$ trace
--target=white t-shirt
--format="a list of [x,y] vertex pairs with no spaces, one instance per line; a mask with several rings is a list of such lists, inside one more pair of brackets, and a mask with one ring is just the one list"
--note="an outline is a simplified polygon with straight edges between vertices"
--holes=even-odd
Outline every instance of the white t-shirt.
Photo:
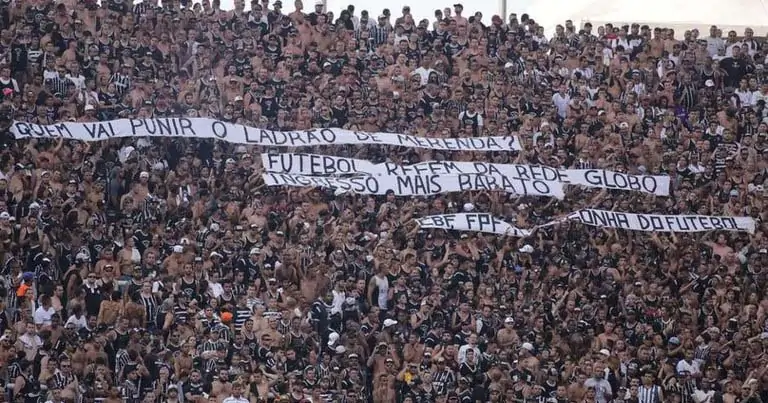
[[36,325],[51,325],[52,317],[56,312],[54,308],[50,307],[46,310],[42,305],[35,310],[34,315],[34,321]]
[[692,375],[700,373],[700,367],[703,360],[695,359],[690,363],[685,360],[681,360],[677,363],[676,368],[676,372],[679,374],[684,371],[688,372]]
[[222,403],[249,403],[249,400],[243,397],[237,397],[231,396],[226,398],[225,398]]
[[78,318],[74,315],[73,315],[71,316],[70,316],[65,324],[65,326],[71,323],[75,325],[78,330],[87,326],[86,316],[82,315]]

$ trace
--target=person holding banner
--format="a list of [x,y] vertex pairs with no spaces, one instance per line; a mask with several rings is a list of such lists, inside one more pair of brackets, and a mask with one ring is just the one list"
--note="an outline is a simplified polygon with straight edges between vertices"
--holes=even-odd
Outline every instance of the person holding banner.
[[722,32],[714,25],[706,35],[640,25],[541,26],[536,15],[483,16],[458,3],[423,20],[415,4],[395,10],[328,10],[322,1],[306,14],[300,1],[287,11],[281,1],[88,1],[0,0],[0,222],[0,353],[8,400],[37,402],[383,402],[665,403],[759,402],[768,400],[768,252],[766,194],[768,163],[768,77],[762,31]]

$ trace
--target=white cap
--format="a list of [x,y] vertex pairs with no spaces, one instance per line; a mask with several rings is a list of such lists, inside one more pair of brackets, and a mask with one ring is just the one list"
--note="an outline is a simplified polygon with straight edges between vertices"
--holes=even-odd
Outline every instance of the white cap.
[[210,226],[210,230],[214,232],[218,232],[220,228],[219,224],[217,223],[212,223]]
[[338,354],[344,354],[346,352],[346,348],[342,345],[340,345],[335,348],[335,352]]
[[251,249],[249,253],[251,255],[255,254],[257,255],[261,253],[260,249],[257,247],[255,247]]
[[234,99],[235,102],[242,101],[243,101],[243,97],[241,96],[236,96]]
[[141,177],[139,178],[149,178],[149,173],[146,171],[142,171],[139,176]]
[[91,111],[95,109],[95,107],[93,105],[89,104],[87,104],[84,109],[86,111]]
[[705,86],[710,88],[715,86],[715,84],[713,80],[709,79],[705,81]]
[[173,252],[176,253],[183,253],[183,246],[179,245],[177,245],[173,247]]
[[10,214],[8,212],[2,211],[4,212],[0,213],[0,219],[6,219],[6,220],[10,218]]
[[391,319],[385,319],[383,323],[383,327],[386,328],[397,324],[398,322],[398,321]]
[[530,244],[526,244],[521,248],[519,250],[520,253],[533,253],[534,249]]
[[40,208],[40,204],[36,202],[32,202],[29,206],[30,209],[38,209]]
[[522,344],[521,348],[530,352],[531,352],[534,350],[534,346],[530,343],[528,342],[526,342]]
[[609,350],[605,349],[598,350],[600,354],[606,356],[606,357],[610,357],[611,354]]
[[510,317],[507,317],[504,321],[505,324],[510,324],[514,323],[514,318]]
[[475,207],[474,204],[470,203],[466,203],[463,205],[463,209],[465,212],[469,212],[474,211]]
[[328,339],[328,345],[329,347],[333,347],[336,343],[339,340],[340,336],[337,332],[333,332],[329,334]]

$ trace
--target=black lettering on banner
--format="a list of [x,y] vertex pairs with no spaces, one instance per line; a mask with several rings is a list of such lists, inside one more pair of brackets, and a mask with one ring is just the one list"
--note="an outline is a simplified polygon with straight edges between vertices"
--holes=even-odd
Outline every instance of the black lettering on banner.
[[676,223],[680,231],[690,231],[691,229],[691,221],[688,216],[677,216],[676,219]]
[[490,164],[482,162],[473,162],[473,167],[475,172],[479,174],[487,174],[489,170],[489,166]]
[[531,179],[531,176],[529,175],[527,167],[523,165],[514,165],[516,173],[520,179],[529,180]]
[[344,174],[349,174],[356,173],[357,169],[355,165],[355,160],[351,159],[341,158],[337,158],[323,157],[324,167],[324,171],[328,172],[330,169],[333,173]]
[[[485,147],[494,149],[499,150],[503,149],[496,141],[494,138],[490,137],[489,136],[487,144],[484,144]],[[511,150],[515,149],[513,147],[514,137],[511,137],[511,139],[509,143],[509,149]]]
[[[267,158],[265,169],[268,172],[287,172],[284,162],[283,154],[266,154]],[[280,165],[280,169],[274,169],[275,165]]]
[[650,230],[651,226],[651,223],[649,219],[645,216],[641,214],[636,214],[637,220],[640,225],[640,229],[643,230]]
[[283,136],[279,142],[276,137],[276,132],[260,129],[256,129],[258,135],[258,139],[254,139],[254,141],[251,141],[250,134],[252,130],[249,128],[245,127],[246,139],[246,143],[252,143],[266,145],[271,145],[278,146],[287,143],[287,138]]
[[543,195],[549,195],[551,190],[550,189],[549,185],[545,182],[540,180],[535,180],[533,181],[532,182],[532,187],[538,192]]
[[579,220],[583,223],[589,225],[597,225],[594,218],[593,217],[597,214],[591,210],[585,209],[578,211]]
[[432,227],[452,229],[454,228],[455,216],[454,214],[449,214],[447,215],[443,215],[431,216],[429,221],[425,224]]
[[651,226],[653,230],[662,230],[664,229],[664,225],[660,217],[658,216],[652,216],[654,215],[650,216],[649,217],[651,224]]
[[363,143],[382,143],[383,141],[376,135],[372,133],[354,131],[353,133],[357,140]]
[[723,227],[723,229],[731,229],[735,230],[740,229],[738,224],[734,218],[730,217],[720,217]]
[[301,139],[301,132],[296,132],[295,137],[300,141],[306,145],[315,145],[320,142],[321,137],[317,136],[315,131],[313,130],[308,130],[304,133],[306,133],[306,139]]
[[474,213],[470,214],[465,214],[468,229],[481,232],[496,232],[496,223],[501,221],[498,221],[492,216],[489,214]]
[[133,136],[139,135],[138,129],[142,127],[143,125],[143,120],[139,119],[129,119],[129,122],[131,126],[131,131]]
[[[243,125],[244,142],[248,144],[262,144],[263,138],[263,131],[258,129],[253,129]],[[271,143],[266,145],[272,145]]]
[[641,187],[647,192],[651,193],[655,193],[658,187],[658,185],[655,177],[642,175],[643,176],[639,176],[641,179]]
[[629,229],[629,221],[626,215],[627,214],[608,211],[594,210],[581,210],[579,213],[580,220],[586,224],[595,226],[617,228]]
[[15,138],[25,137],[29,137],[31,132],[31,128],[29,124],[22,122],[14,122],[12,128],[11,132],[14,134]]
[[508,139],[509,139],[507,144],[508,150],[515,150],[515,137],[513,136],[509,136]]
[[392,176],[396,176],[403,173],[398,172],[399,169],[400,171],[400,166],[396,164],[392,163],[384,163],[383,165],[385,169],[385,174],[388,175]]
[[559,170],[554,168],[543,166],[530,166],[529,170],[531,174],[531,178],[535,180],[561,182],[563,178]]
[[410,176],[396,176],[395,178],[398,189],[397,195],[430,195],[439,193],[442,191],[442,187],[438,181],[438,175],[412,175]]
[[95,140],[100,139],[107,139],[111,138],[115,136],[114,128],[110,122],[101,122],[99,123],[83,123],[83,127],[90,137]]
[[[216,120],[211,124],[211,129],[213,134],[216,138],[223,139],[227,138],[227,126],[223,122]],[[247,133],[246,136],[244,137],[247,137]]]
[[682,230],[679,220],[674,216],[665,216],[665,220],[667,225],[667,228],[673,231],[678,230]]
[[462,173],[463,173],[463,170],[459,168],[459,167],[455,162],[451,161],[444,161],[437,164],[441,164],[444,168],[447,174]]
[[[497,190],[499,186],[495,177],[477,174],[458,174],[459,191],[475,190],[482,191]],[[502,180],[506,179],[502,176]]]
[[[289,145],[294,146],[296,146],[309,145],[302,136],[302,132],[298,132],[290,131],[292,132],[287,132],[287,136]],[[307,131],[308,139],[311,132],[312,131]]]
[[14,125],[18,135],[25,137],[74,137],[66,124],[62,123],[51,125],[44,125],[30,124],[22,122],[16,122]]
[[[511,178],[507,176],[499,176],[501,183],[501,188],[506,192],[515,194],[524,195],[528,195],[528,189],[526,184],[526,180]],[[491,177],[495,180],[497,177]]]
[[198,137],[198,136],[193,127],[191,119],[186,118],[178,118],[178,125],[183,136],[187,136],[194,137]]
[[702,220],[702,224],[706,225],[709,228],[702,228],[707,230],[712,229],[725,229],[722,222],[721,221],[718,217],[708,217],[710,218],[706,220]]
[[656,192],[658,185],[654,176],[640,176],[624,174],[624,173],[601,170],[587,170],[584,174],[587,183],[591,184],[598,187],[603,187],[611,189],[615,189],[641,191],[652,193]]
[[322,141],[328,144],[332,144],[336,143],[336,141],[337,137],[335,132],[331,129],[321,129],[320,132],[320,137]]
[[160,118],[156,119],[129,119],[131,126],[133,135],[146,136],[178,136],[183,135],[184,132],[179,125],[175,123],[176,118]]

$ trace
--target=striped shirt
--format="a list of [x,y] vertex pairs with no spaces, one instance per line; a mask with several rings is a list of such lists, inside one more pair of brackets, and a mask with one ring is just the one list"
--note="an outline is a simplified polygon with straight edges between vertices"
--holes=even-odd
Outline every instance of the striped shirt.
[[130,363],[130,358],[128,353],[126,349],[122,349],[117,352],[115,362],[115,373],[120,374]]
[[387,25],[385,26],[375,26],[370,30],[371,34],[370,36],[374,41],[375,46],[379,46],[382,44],[387,43],[389,35],[393,30]]
[[652,385],[649,387],[642,385],[638,387],[638,403],[660,403],[660,387],[656,385]]
[[110,78],[110,83],[114,83],[118,94],[122,96],[128,92],[130,88],[131,83],[131,79],[129,76],[119,73],[114,73]]
[[240,331],[247,320],[251,318],[252,312],[249,308],[237,308],[234,313],[234,326],[236,331]]
[[46,78],[45,83],[46,87],[54,94],[60,94],[63,96],[67,94],[70,88],[74,88],[74,83],[67,78],[57,75]]
[[52,378],[54,388],[62,389],[76,380],[75,376],[72,374],[65,374],[61,371],[57,371]]
[[700,345],[695,348],[694,353],[694,359],[702,360],[702,361],[706,362],[709,360],[711,351],[711,346],[709,345]]
[[154,6],[149,3],[150,2],[144,1],[142,2],[134,5],[133,10],[133,14],[137,15],[137,16],[145,14],[150,10],[154,8]]
[[174,305],[173,311],[174,321],[179,322],[185,322],[189,321],[189,314],[186,308],[182,306],[178,305]]
[[21,376],[22,372],[21,365],[17,362],[13,362],[7,369],[7,383],[10,384],[14,383],[16,378],[20,376]]
[[216,351],[221,348],[225,348],[227,347],[227,343],[223,341],[219,340],[214,341],[209,339],[202,344],[201,348],[201,352]]
[[135,383],[127,379],[123,384],[120,389],[121,393],[122,401],[126,403],[130,403],[139,402],[141,399],[141,383],[140,379],[137,383]]

